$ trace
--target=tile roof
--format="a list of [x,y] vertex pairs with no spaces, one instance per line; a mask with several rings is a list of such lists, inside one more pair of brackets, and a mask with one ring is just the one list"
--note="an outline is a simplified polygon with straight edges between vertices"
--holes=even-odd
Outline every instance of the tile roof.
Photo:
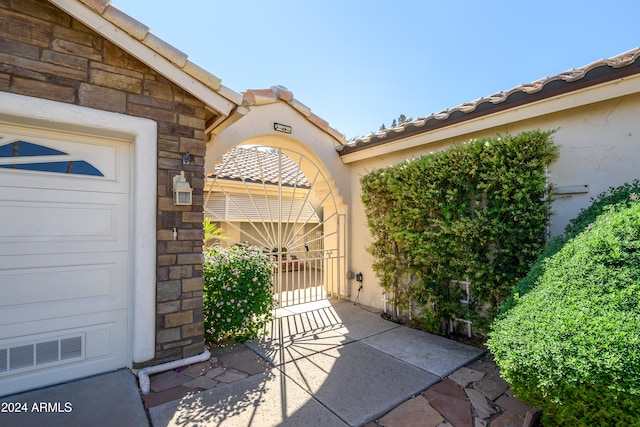
[[151,33],[150,28],[111,5],[111,0],[48,0],[53,4],[64,10],[77,10],[75,4],[81,4],[96,14],[126,33],[134,40],[141,43],[158,55],[166,59],[177,68],[210,89],[238,106],[243,100],[240,94],[222,85],[221,79],[188,60],[188,55]]
[[336,150],[342,155],[376,146],[475,118],[572,91],[599,84],[633,74],[640,73],[640,48],[636,48],[608,59],[602,59],[576,69],[569,70],[554,76],[545,78],[485,97],[433,114],[407,122],[395,127],[373,133],[351,140],[342,146],[337,146]]
[[279,156],[282,162],[281,169],[281,183],[285,186],[304,188],[311,188],[310,183],[296,163],[284,154],[280,154],[255,148],[235,147],[224,154],[222,163],[215,166],[214,171],[209,177],[213,178],[254,183],[278,185],[279,179]]
[[337,130],[333,128],[324,120],[312,112],[309,107],[294,98],[293,93],[285,87],[279,85],[266,89],[256,89],[243,92],[243,105],[250,107],[280,102],[284,102],[300,113],[310,122],[324,132],[335,138],[341,146],[346,142],[344,135]]

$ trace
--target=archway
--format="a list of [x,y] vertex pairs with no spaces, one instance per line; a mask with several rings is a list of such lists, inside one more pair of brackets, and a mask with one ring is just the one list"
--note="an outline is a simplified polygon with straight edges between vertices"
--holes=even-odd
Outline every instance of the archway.
[[205,216],[220,227],[224,234],[221,245],[249,244],[263,248],[274,260],[273,282],[280,307],[323,299],[329,296],[346,297],[348,293],[345,288],[345,260],[346,214],[334,192],[331,178],[318,161],[295,147],[253,145],[233,147],[222,156],[222,160],[207,177],[205,186],[204,205]]

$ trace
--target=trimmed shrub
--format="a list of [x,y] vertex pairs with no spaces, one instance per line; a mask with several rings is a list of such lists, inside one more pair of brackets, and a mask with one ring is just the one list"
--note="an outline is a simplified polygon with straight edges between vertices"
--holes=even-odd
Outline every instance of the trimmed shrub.
[[204,281],[204,317],[205,337],[208,343],[229,339],[233,339],[242,342],[256,338],[263,331],[265,326],[273,318],[274,294],[271,278],[272,263],[270,257],[258,248],[246,246],[234,246],[227,248],[217,246],[206,251],[203,269]]
[[[420,327],[440,334],[442,321],[457,318],[473,319],[475,331],[485,331],[500,305],[527,271],[546,242],[546,227],[550,209],[547,195],[546,168],[558,157],[558,147],[553,144],[551,131],[537,131],[475,140],[382,169],[374,170],[361,178],[362,197],[369,228],[375,240],[368,249],[374,258],[373,268],[393,307],[393,314],[413,311],[416,304],[422,307],[422,319],[416,320]],[[471,297],[469,303],[460,303],[466,295],[453,281],[471,281]]]
[[591,204],[587,208],[583,208],[575,218],[571,220],[565,228],[563,236],[557,236],[550,241],[533,264],[527,275],[515,286],[511,294],[500,307],[500,315],[504,315],[516,304],[519,299],[535,287],[539,278],[544,271],[545,261],[559,251],[568,241],[589,228],[589,227],[603,211],[613,205],[628,206],[640,197],[640,180],[635,179],[632,183],[625,183],[618,187],[612,188],[591,199]]
[[[640,297],[640,202],[630,203],[626,201],[601,210],[601,215],[587,224],[586,228],[540,264],[535,281],[526,295],[519,297],[517,303],[503,316],[496,321],[487,343],[505,379],[519,398],[532,405],[543,409],[543,424],[561,426],[640,425]],[[634,202],[636,198],[632,193],[627,200]]]

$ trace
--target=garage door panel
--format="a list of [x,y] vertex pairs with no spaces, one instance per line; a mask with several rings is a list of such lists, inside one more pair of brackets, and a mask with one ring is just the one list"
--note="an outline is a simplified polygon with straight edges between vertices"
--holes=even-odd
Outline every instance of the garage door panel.
[[2,257],[3,263],[14,259],[19,268],[8,268],[0,270],[0,287],[3,297],[0,301],[0,323],[13,324],[57,317],[66,317],[79,314],[118,309],[127,307],[129,298],[127,287],[122,285],[128,281],[127,258],[128,254],[124,252],[103,254],[65,254],[43,255],[36,257]]
[[76,252],[81,251],[85,252],[122,251],[128,248],[128,195],[118,194],[97,194],[89,192],[60,191],[48,190],[47,191],[0,187],[0,233],[0,255]]
[[12,218],[11,227],[5,225],[1,231],[3,236],[7,238],[31,239],[72,238],[82,237],[103,238],[113,236],[113,217],[115,205],[104,205],[33,203],[24,202],[22,203],[13,203],[2,207],[7,217]]
[[104,297],[110,295],[110,285],[112,281],[112,272],[113,266],[101,265],[102,266],[79,267],[73,266],[23,270],[12,270],[7,274],[2,274],[2,280],[8,284],[3,287],[3,299],[0,303],[0,307],[13,306],[46,302],[56,302],[89,298]]

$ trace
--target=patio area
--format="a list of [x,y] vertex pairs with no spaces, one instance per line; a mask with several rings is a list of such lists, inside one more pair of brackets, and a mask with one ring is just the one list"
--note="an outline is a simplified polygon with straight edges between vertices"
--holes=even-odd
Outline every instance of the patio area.
[[[153,426],[268,426],[272,425],[349,426],[459,426],[490,425],[489,421],[500,419],[499,425],[523,425],[528,412],[530,421],[535,412],[508,395],[508,389],[492,363],[483,359],[483,350],[386,321],[379,315],[344,300],[330,299],[278,309],[276,320],[269,326],[266,337],[244,344],[212,349],[212,360],[201,365],[187,374],[210,380],[191,382],[207,389],[164,403],[152,402],[153,394],[145,399]],[[512,405],[511,409],[504,408],[493,402],[499,399]],[[152,385],[164,375],[175,376],[167,372],[152,379]]]

